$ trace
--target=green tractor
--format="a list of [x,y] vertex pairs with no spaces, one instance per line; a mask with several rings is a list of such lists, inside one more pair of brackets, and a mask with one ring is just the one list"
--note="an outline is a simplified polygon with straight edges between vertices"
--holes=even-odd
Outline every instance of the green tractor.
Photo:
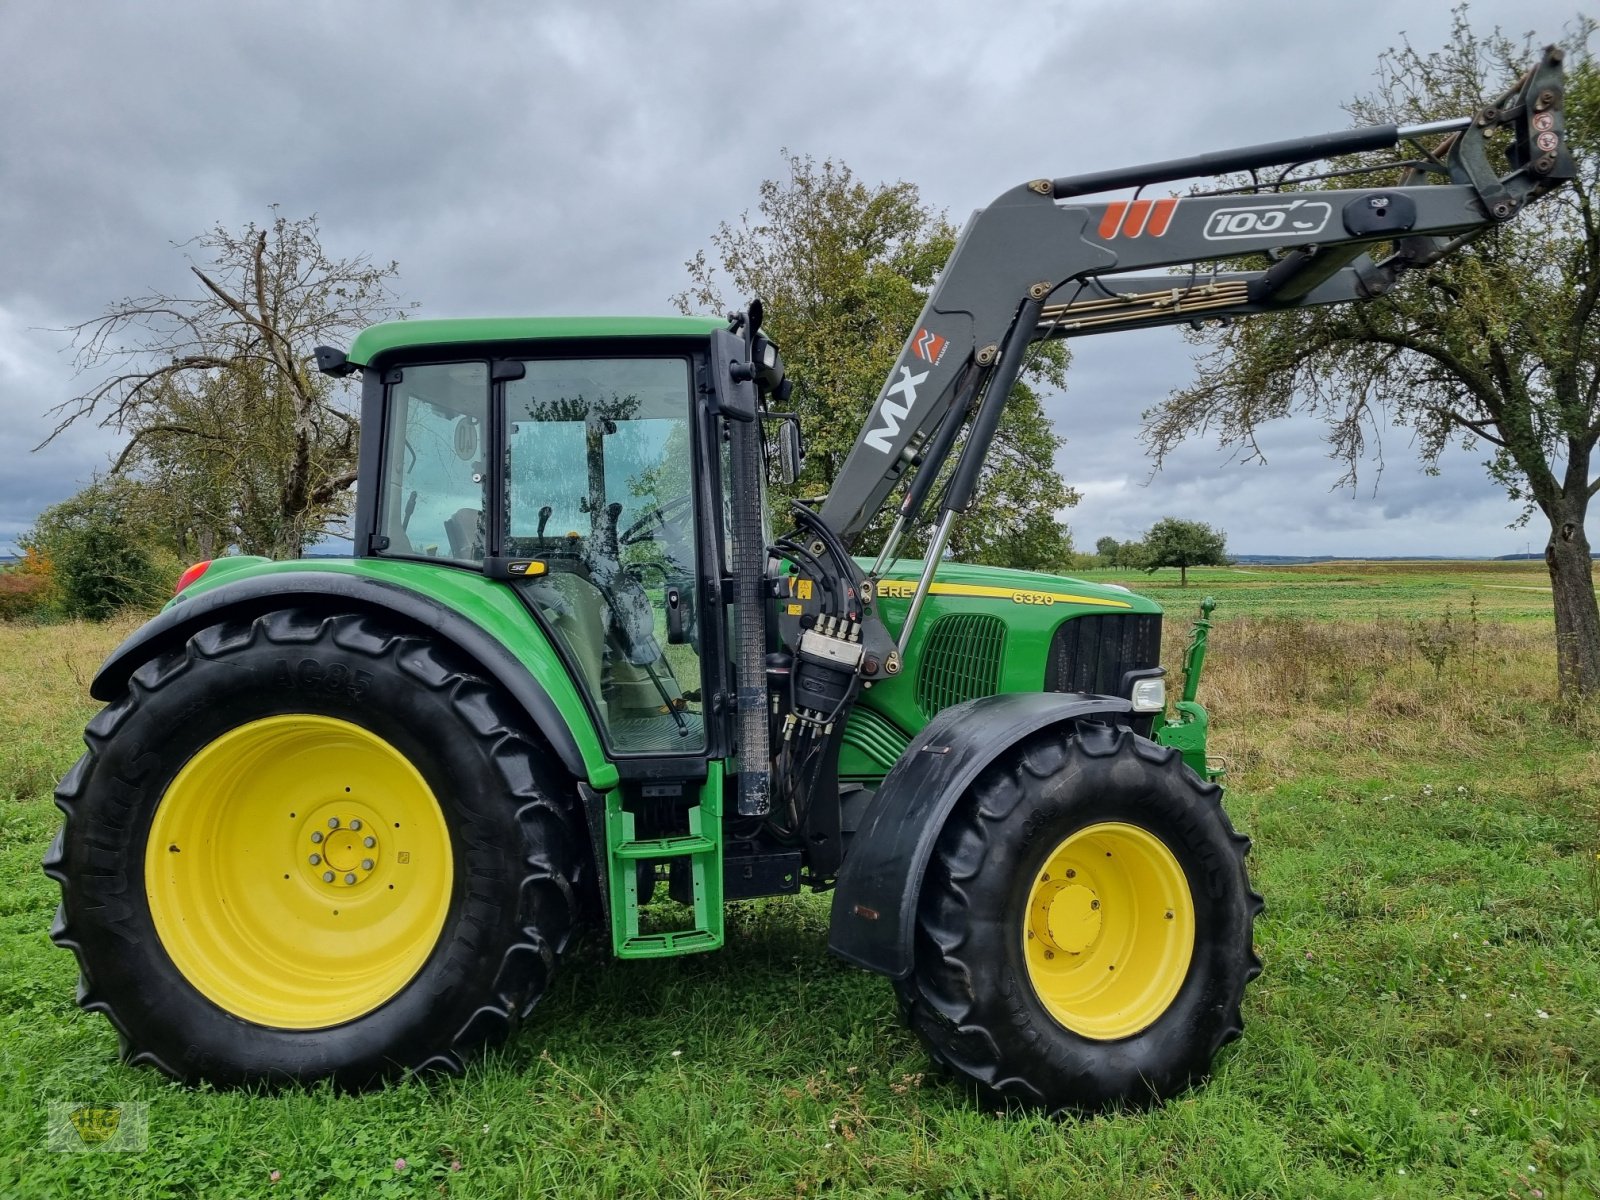
[[[779,349],[762,333],[759,306],[733,318],[413,320],[369,328],[346,350],[318,349],[320,370],[361,379],[362,430],[352,558],[282,562],[234,556],[191,567],[167,608],[119,647],[95,677],[86,752],[56,791],[67,820],[45,863],[63,893],[53,937],[79,958],[82,1005],[114,1023],[129,1061],[220,1086],[321,1080],[359,1088],[406,1071],[460,1071],[478,1046],[504,1038],[539,1000],[575,935],[597,925],[620,960],[717,950],[729,901],[832,889],[831,950],[890,979],[903,1013],[939,1064],[994,1094],[1048,1110],[1165,1098],[1203,1077],[1240,1022],[1259,901],[1206,759],[1206,716],[1195,700],[1207,620],[1196,626],[1183,698],[1168,717],[1158,606],[1119,587],[945,561],[951,524],[970,503],[1002,408],[1035,340],[1372,298],[1571,175],[1562,136],[1560,52],[1550,51],[1516,91],[1474,118],[1408,130],[1387,126],[1013,188],[969,223],[825,501],[768,511],[768,472],[792,480],[801,452]],[[1085,194],[1386,147],[1434,135],[1445,139],[1389,188],[1201,192],[1179,198],[1084,201]],[[858,558],[863,531],[893,504],[888,540]],[[896,557],[905,533],[925,521],[931,530],[921,561]],[[1504,174],[1488,170],[1484,137],[1510,130]],[[1225,258],[1247,269],[1168,271]]]

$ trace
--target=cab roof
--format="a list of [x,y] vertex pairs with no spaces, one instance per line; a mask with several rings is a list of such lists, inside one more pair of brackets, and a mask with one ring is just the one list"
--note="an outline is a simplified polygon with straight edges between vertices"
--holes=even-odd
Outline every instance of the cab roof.
[[367,328],[357,335],[347,355],[349,361],[364,367],[383,354],[396,350],[490,342],[525,342],[546,340],[624,337],[705,337],[713,330],[727,326],[725,319],[701,316],[679,317],[506,317],[408,320],[382,323]]

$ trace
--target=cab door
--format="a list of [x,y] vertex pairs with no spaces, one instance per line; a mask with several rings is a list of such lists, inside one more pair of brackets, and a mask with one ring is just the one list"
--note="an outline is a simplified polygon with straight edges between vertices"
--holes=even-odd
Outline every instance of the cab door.
[[545,358],[521,360],[522,373],[501,383],[505,480],[503,558],[528,565],[513,584],[550,628],[592,707],[609,748],[616,755],[702,756],[707,750],[698,581],[700,577],[692,359],[686,355]]

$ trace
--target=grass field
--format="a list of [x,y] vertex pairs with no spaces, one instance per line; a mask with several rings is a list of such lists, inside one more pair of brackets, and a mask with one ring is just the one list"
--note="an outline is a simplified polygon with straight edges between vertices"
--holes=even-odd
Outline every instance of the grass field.
[[1465,561],[1461,562],[1337,562],[1290,566],[1244,566],[1190,569],[1188,588],[1179,587],[1179,571],[1168,568],[1152,573],[1136,570],[1096,570],[1083,573],[1086,579],[1120,583],[1160,601],[1172,611],[1184,611],[1206,593],[1215,594],[1228,612],[1297,617],[1400,620],[1441,616],[1447,611],[1464,618],[1475,604],[1480,618],[1501,621],[1551,621],[1550,579],[1542,561]]
[[[898,1025],[888,985],[825,954],[826,896],[738,906],[721,953],[661,963],[615,965],[591,947],[571,957],[525,1031],[459,1080],[429,1080],[358,1098],[319,1089],[271,1095],[187,1091],[118,1064],[113,1030],[73,1005],[74,962],[46,938],[57,895],[37,863],[58,822],[49,791],[78,753],[78,730],[94,709],[82,686],[122,630],[115,627],[0,628],[0,1171],[0,1196],[852,1196],[1028,1197],[1393,1196],[1578,1197],[1600,1195],[1600,713],[1552,719],[1553,657],[1538,564],[1340,565],[1194,572],[1187,592],[1162,575],[1107,575],[1156,594],[1170,606],[1168,664],[1184,638],[1180,614],[1209,590],[1222,600],[1203,697],[1213,710],[1215,748],[1231,762],[1230,813],[1256,840],[1251,870],[1269,905],[1256,933],[1267,970],[1246,995],[1246,1036],[1223,1053],[1211,1083],[1158,1110],[1056,1120],[983,1112],[963,1090],[932,1074],[916,1040]],[[145,1154],[51,1154],[44,1149],[47,1102],[147,1101],[151,1144]]]

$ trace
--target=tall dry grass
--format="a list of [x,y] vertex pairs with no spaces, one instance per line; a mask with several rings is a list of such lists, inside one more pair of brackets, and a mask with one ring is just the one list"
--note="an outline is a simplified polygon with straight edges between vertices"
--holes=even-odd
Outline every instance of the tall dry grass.
[[[1444,753],[1474,757],[1487,743],[1535,726],[1595,720],[1596,711],[1563,709],[1556,702],[1554,649],[1547,628],[1481,621],[1473,609],[1436,619],[1352,621],[1245,615],[1219,621],[1213,631],[1200,696],[1213,719],[1213,747],[1241,773],[1288,771],[1310,747],[1403,757]],[[1166,662],[1181,662],[1188,631],[1175,621],[1167,636]]]

